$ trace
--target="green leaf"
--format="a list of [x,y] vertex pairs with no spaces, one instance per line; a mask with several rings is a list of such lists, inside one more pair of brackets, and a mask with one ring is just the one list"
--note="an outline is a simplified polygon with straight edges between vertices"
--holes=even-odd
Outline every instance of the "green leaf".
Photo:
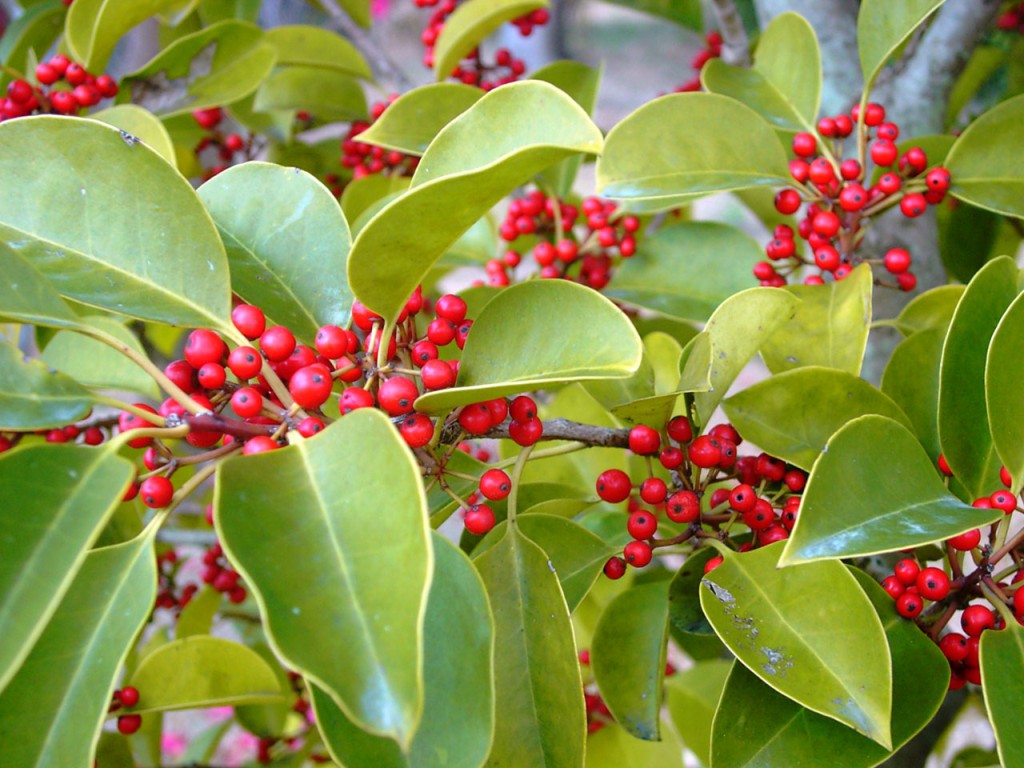
[[[234,708],[235,718],[243,728],[260,737],[281,738],[290,732],[290,721],[294,716],[293,701],[286,697],[283,701],[259,704],[240,705]],[[267,644],[260,640],[249,646],[263,658],[274,671],[281,689],[287,691],[292,687],[292,680]],[[179,635],[181,630],[181,619],[185,617],[185,610],[179,618]]]
[[4,628],[4,641],[0,646],[0,691],[4,688],[39,637],[117,503],[127,487],[134,470],[129,462],[108,451],[70,445],[34,444],[0,455],[0,531],[0,623]]
[[888,653],[878,653],[887,646],[881,622],[851,573],[838,561],[830,560],[786,568],[776,568],[780,547],[773,545],[740,554],[724,552],[724,562],[703,578],[700,603],[717,634],[743,665],[775,690],[807,708],[846,725],[887,748],[891,746],[890,732],[892,669]]
[[[587,66],[579,62],[568,60],[559,60],[546,65],[532,73],[531,78],[551,83],[573,98],[589,115],[593,116],[603,72],[603,65],[597,68]],[[547,187],[557,196],[565,198],[570,194],[583,159],[579,154],[565,159],[540,173],[538,183],[542,188]]]
[[817,560],[868,555],[899,550],[939,541],[992,522],[1000,517],[1001,511],[972,508],[948,493],[930,458],[910,431],[892,419],[877,415],[867,415],[851,421],[834,434],[814,466],[805,489],[796,525],[787,541],[780,563],[786,565]]
[[700,662],[689,668],[666,679],[666,696],[668,709],[673,722],[687,748],[694,753],[703,766],[710,766],[712,726],[721,695],[733,663],[722,659],[714,659]]
[[176,166],[176,154],[169,134],[161,121],[148,110],[133,104],[120,104],[90,114],[89,119],[96,120],[122,130],[140,140],[156,152],[171,166]]
[[85,0],[68,8],[65,26],[65,41],[71,53],[71,57],[91,72],[99,73],[104,71],[115,47],[128,31],[152,16],[172,8],[178,0]]
[[1016,495],[1024,484],[1024,404],[1020,395],[1020,384],[1024,375],[1024,300],[1020,294],[1012,303],[999,322],[990,342],[985,369],[985,396],[989,423],[994,447],[1000,460],[1010,473],[1013,480],[1011,490]]
[[103,732],[97,745],[96,758],[96,765],[105,768],[137,768],[131,749],[128,738],[117,733]]
[[278,110],[305,110],[323,120],[348,120],[365,119],[368,115],[364,91],[356,79],[339,71],[320,67],[295,65],[277,68],[257,89],[253,109],[259,112]]
[[179,640],[190,637],[210,634],[213,621],[220,607],[224,595],[211,587],[205,587],[200,589],[180,612],[175,630],[175,639]]
[[662,728],[663,740],[656,742],[639,740],[613,721],[603,725],[600,730],[588,735],[585,768],[680,768],[684,768],[682,745],[670,727]]
[[[552,85],[536,81],[523,81],[495,89],[444,128],[432,142],[417,168],[410,190],[380,211],[357,236],[349,261],[349,282],[357,298],[369,308],[389,319],[397,318],[411,293],[443,253],[499,200],[548,166],[576,152],[599,152],[602,145],[601,133],[577,103]],[[521,121],[524,112],[540,116],[538,120]],[[440,219],[437,214],[440,209],[446,212]]]
[[[910,149],[915,147],[923,150],[926,154],[929,165],[939,165],[943,164],[957,138],[946,134],[934,134],[904,139],[897,142],[897,152],[900,157]],[[876,166],[872,174],[871,183],[875,185],[880,178],[889,168]]]
[[594,676],[605,702],[617,721],[633,736],[648,741],[660,741],[659,719],[662,702],[668,631],[668,580],[637,585],[619,594],[605,609],[596,627],[591,646],[591,662]]
[[582,682],[569,614],[556,574],[551,571],[546,554],[511,524],[499,543],[473,561],[485,585],[494,615],[496,644],[495,649],[495,700],[501,704],[487,766],[527,765],[539,768],[582,768],[586,725]]
[[311,686],[317,724],[328,748],[339,763],[352,768],[401,768],[442,764],[454,768],[479,768],[487,756],[494,730],[495,702],[493,677],[494,624],[483,583],[466,556],[436,531],[432,538],[435,561],[435,574],[428,597],[424,630],[424,680],[425,696],[423,720],[407,754],[402,754],[396,743],[358,729],[321,689]]
[[621,6],[669,20],[686,28],[699,32],[704,31],[702,5],[700,0],[608,0],[608,2]]
[[941,450],[954,475],[974,498],[991,493],[999,487],[1000,460],[994,448],[988,417],[985,382],[987,353],[990,341],[1004,313],[1017,296],[1018,269],[1010,257],[1000,257],[987,264],[971,281],[958,304],[947,334],[941,360],[938,418],[938,431]]
[[1004,101],[972,122],[957,139],[945,161],[952,178],[950,192],[953,196],[979,207],[1011,216],[1024,217],[1024,167],[1019,160],[1021,147],[1020,133],[1016,128],[1024,117],[1024,94]]
[[346,185],[340,200],[342,211],[346,220],[353,223],[359,220],[362,215],[380,202],[387,198],[391,199],[408,188],[410,181],[407,177],[372,174],[359,179],[355,179]]
[[769,453],[807,470],[811,468],[831,436],[850,420],[866,414],[880,414],[911,428],[911,422],[896,403],[877,389],[855,375],[835,369],[814,366],[794,369],[768,378],[743,390],[724,402],[723,407],[730,421],[745,438]]
[[275,673],[259,654],[241,643],[205,635],[194,635],[167,643],[143,659],[132,675],[129,684],[140,691],[139,703],[131,710],[139,713],[180,710],[270,701],[285,697]]
[[444,127],[475,104],[485,94],[481,89],[460,83],[435,83],[418,87],[402,95],[384,110],[381,116],[365,131],[359,134],[359,141],[414,155],[422,155],[433,140]]
[[[785,151],[771,126],[752,109],[728,97],[703,93],[685,93],[665,96],[644,105],[617,124],[608,134],[604,153],[597,163],[597,188],[602,195],[667,209],[693,198],[711,193],[760,186],[775,186],[788,183],[788,170]],[[736,125],[743,125],[744,131],[733,130]]]
[[301,65],[338,70],[344,74],[364,79],[372,79],[371,69],[359,51],[346,39],[330,30],[310,25],[289,25],[272,28],[266,31],[265,42],[274,48],[278,65]]
[[259,162],[247,162],[222,172],[201,186],[198,193],[216,224],[227,249],[234,291],[266,312],[276,322],[291,328],[299,337],[311,340],[323,324],[347,325],[352,299],[345,277],[345,267],[351,242],[348,226],[335,198],[321,182],[303,170]]
[[52,766],[92,766],[97,741],[112,695],[116,676],[125,659],[132,640],[149,617],[156,595],[157,575],[151,533],[126,543],[89,552],[51,619],[21,666],[0,697],[0,765],[22,768],[48,768]]
[[965,289],[964,285],[944,285],[929,290],[915,297],[906,305],[892,324],[905,336],[909,336],[917,332],[934,328],[946,329],[949,325],[956,307]]
[[[834,768],[871,768],[886,759],[891,752],[861,735],[778,694],[740,664],[735,664],[727,682],[719,707],[712,736],[712,764],[743,768],[766,765],[817,765],[826,753]],[[948,683],[948,665],[938,648],[921,630],[897,614],[892,600],[870,577],[858,570],[852,570],[853,575],[870,600],[882,623],[892,661],[893,675],[892,741],[896,750],[928,724],[944,699]],[[735,725],[744,722],[744,739],[735,738]]]
[[446,19],[434,46],[434,77],[439,81],[448,78],[463,59],[483,41],[505,23],[540,8],[547,8],[550,4],[545,0],[468,0],[456,7],[455,11]]
[[78,328],[81,324],[80,319],[60,297],[45,276],[6,242],[0,242],[0,259],[3,263],[4,279],[0,281],[0,317],[12,322],[59,328]]
[[276,58],[274,48],[266,42],[264,32],[256,25],[232,19],[219,22],[177,40],[159,53],[145,65],[124,78],[124,87],[130,90],[132,101],[164,117],[190,113],[194,110],[229,104],[252,94],[270,73]]
[[681,392],[679,367],[682,351],[680,345],[673,337],[661,332],[654,332],[644,337],[644,354],[640,368],[629,379],[592,382],[587,386],[592,395],[610,409],[615,417],[628,423],[659,424],[665,423],[672,415]]
[[812,130],[818,113],[821,93],[821,54],[814,30],[804,18],[788,11],[775,17],[761,35],[752,67],[744,68],[727,64],[719,58],[710,59],[701,70],[701,81],[710,92],[732,97],[750,107],[775,127],[790,131]]
[[[273,648],[280,658],[327,690],[334,700],[358,726],[393,739],[408,748],[419,722],[423,700],[422,661],[422,611],[433,567],[420,472],[406,446],[381,411],[365,409],[349,414],[315,437],[277,451],[225,461],[218,469],[215,497],[217,531],[226,553],[253,589]],[[317,574],[317,590],[309,589],[310,568]],[[373,526],[366,525],[366,510],[373,510]]]
[[[49,50],[60,34],[64,26],[64,16],[67,8],[61,0],[50,0],[46,2],[40,2],[26,8],[23,13],[9,23],[0,38],[0,62],[19,70],[26,70],[30,52],[37,58]],[[0,85],[5,85],[13,78],[6,72],[0,79]]]
[[364,28],[369,28],[371,23],[371,4],[370,0],[338,0],[339,4],[358,25]]
[[1024,745],[1019,738],[1018,721],[1019,706],[1022,694],[1020,672],[1024,664],[1024,630],[1014,621],[1008,621],[1005,629],[998,631],[989,631],[982,633],[980,647],[980,664],[982,679],[982,690],[989,719],[995,732],[998,751],[1001,763],[1005,768],[1017,768],[1024,764]]
[[[188,182],[150,148],[124,140],[118,130],[94,121],[69,117],[39,116],[0,123],[0,236],[45,274],[59,293],[82,303],[142,319],[176,325],[224,327],[231,309],[227,260],[215,227]],[[47,173],[45,169],[61,167],[61,174]]]
[[861,67],[865,86],[865,92],[869,92],[876,78],[888,59],[913,32],[942,4],[944,0],[906,0],[896,3],[885,0],[864,0],[860,6],[857,23],[857,36]]
[[800,300],[788,292],[770,288],[752,288],[741,292],[722,303],[707,322],[704,332],[708,335],[711,347],[710,362],[710,391],[697,393],[694,397],[699,424],[706,424],[733,382],[754,355],[776,330],[793,317],[799,309]]
[[[594,290],[571,282],[558,280],[532,280],[507,288],[489,302],[475,322],[466,342],[455,387],[423,395],[416,401],[417,410],[432,412],[564,382],[625,377],[637,370],[642,358],[642,343],[628,318],[610,301]],[[494,350],[500,346],[503,355],[495,357]],[[557,336],[551,333],[553,324],[559,328]],[[514,326],[517,332],[509,336],[508,329]]]
[[[541,548],[547,556],[550,567],[557,575],[570,613],[574,611],[590,590],[608,559],[619,551],[620,547],[612,547],[577,522],[550,514],[521,512],[517,519],[517,524],[523,535]],[[478,557],[501,541],[507,523],[502,523],[494,528],[495,533],[487,537],[473,553],[473,557]],[[524,512],[527,508],[520,492],[520,507]],[[529,488],[529,484],[520,489]]]
[[988,45],[983,42],[972,49],[966,65],[956,81],[949,97],[945,117],[946,127],[952,127],[957,121],[964,109],[978,93],[985,84],[1007,63],[1009,52],[1001,46]]
[[940,206],[936,211],[939,228],[939,253],[947,273],[953,278],[967,284],[981,267],[988,261],[997,240],[1004,217],[991,211],[958,201],[954,207]]
[[708,547],[690,554],[670,582],[668,600],[670,627],[678,633],[704,635],[713,635],[714,631],[705,616],[699,602],[699,589],[706,563],[718,553],[712,548]]
[[18,348],[5,342],[0,342],[0,429],[29,430],[61,427],[85,417],[91,409],[93,396],[74,379],[50,368],[39,359],[25,358]]
[[734,227],[714,222],[682,222],[659,229],[652,237],[642,240],[635,255],[623,261],[611,283],[603,292],[612,299],[680,319],[705,322],[723,301],[750,286],[753,266],[763,258],[763,248],[750,237]]
[[845,371],[855,375],[859,374],[864,356],[870,326],[873,278],[870,266],[865,264],[857,267],[843,280],[820,286],[795,285],[784,288],[802,300],[794,317],[766,342],[761,351],[767,367],[775,373],[810,365],[818,365]]
[[939,446],[937,413],[938,407],[940,363],[945,337],[945,328],[938,327],[917,332],[900,342],[894,350],[884,370],[881,382],[881,391],[898,404],[910,420],[917,438],[933,462],[937,461],[940,451]]
[[[118,351],[104,343],[70,330],[62,330],[57,333],[42,352],[41,359],[47,365],[73,378],[80,384],[93,389],[110,389],[137,392],[156,400],[160,400],[160,391],[153,379],[133,362]],[[91,316],[82,318],[85,323],[106,333],[144,357],[146,353],[137,338],[117,320],[107,316]]]

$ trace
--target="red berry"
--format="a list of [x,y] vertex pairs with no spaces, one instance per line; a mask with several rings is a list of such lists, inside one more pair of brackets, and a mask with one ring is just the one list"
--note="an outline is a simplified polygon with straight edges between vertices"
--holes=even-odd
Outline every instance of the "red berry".
[[748,512],[754,509],[758,499],[756,492],[750,485],[744,484],[739,484],[729,493],[729,502],[732,509],[738,512],[743,513]]
[[844,187],[839,196],[839,203],[843,210],[852,212],[861,210],[868,203],[868,194],[862,185],[855,183],[851,183]]
[[992,611],[988,607],[978,604],[974,604],[965,608],[961,616],[961,625],[965,632],[970,637],[979,637],[981,633],[987,629],[991,629],[995,627],[995,617]]
[[325,427],[324,422],[318,418],[310,416],[301,421],[297,427],[297,431],[304,437],[308,438],[322,431]]
[[244,387],[237,390],[232,394],[231,403],[233,409],[237,415],[243,418],[249,418],[260,414],[263,406],[263,399],[261,394],[255,389],[251,387]]
[[262,368],[263,359],[257,350],[249,346],[239,346],[232,350],[228,357],[228,367],[235,376],[242,381],[256,377]]
[[906,586],[898,579],[893,575],[885,578],[881,583],[882,588],[895,600],[901,596],[906,590]]
[[704,566],[704,573],[707,574],[714,570],[724,562],[724,557],[720,555],[716,555],[707,561]]
[[666,426],[666,430],[670,438],[678,443],[687,443],[693,438],[692,427],[686,416],[676,416],[670,420]]
[[317,363],[300,368],[290,379],[288,387],[293,400],[302,408],[307,409],[318,408],[326,402],[332,390],[333,382],[330,371],[325,365]]
[[[148,428],[153,426],[152,423],[133,413],[125,411],[120,414],[118,420],[119,431],[123,433],[135,429]],[[138,437],[128,441],[127,445],[132,448],[143,448],[149,446],[153,441],[153,437]],[[157,411],[147,404],[140,403],[136,403],[135,407],[157,415]]]
[[289,329],[282,326],[272,326],[264,331],[259,340],[260,348],[269,361],[280,362],[286,360],[295,349],[296,345],[295,337]]
[[907,250],[900,248],[893,248],[885,253],[883,260],[884,266],[890,273],[899,274],[906,272],[911,267],[911,256]]
[[461,297],[451,294],[447,294],[440,297],[435,303],[434,310],[438,317],[448,320],[457,325],[466,318],[467,304]]
[[460,412],[458,419],[461,427],[470,434],[475,435],[481,435],[486,433],[491,427],[491,419],[489,410],[486,404],[481,402],[464,406]]
[[503,423],[507,418],[509,411],[509,406],[508,401],[504,398],[497,398],[487,401],[488,408],[490,412],[492,426],[497,426]]
[[[411,379],[400,376],[393,376],[381,384],[377,396],[379,405],[391,416],[405,415],[413,410],[413,405],[419,394],[418,386]],[[441,363],[444,367],[450,374],[450,369],[445,363]]]
[[157,509],[165,507],[171,502],[174,492],[174,487],[168,478],[159,475],[147,478],[140,484],[139,493],[144,504],[148,507]]
[[177,386],[187,394],[190,394],[195,391],[197,385],[196,378],[196,372],[186,360],[174,360],[165,367],[164,374]]
[[879,190],[885,195],[889,195],[899,191],[902,185],[902,180],[897,174],[889,172],[882,175],[877,184]]
[[603,570],[606,577],[613,580],[621,578],[625,573],[627,567],[624,559],[617,557],[611,557],[606,563]]
[[116,693],[116,697],[121,704],[126,707],[133,707],[139,702],[139,693],[137,689],[131,686],[126,686]]
[[323,325],[318,331],[315,340],[315,345],[318,353],[329,359],[337,359],[353,350],[348,350],[348,337],[345,330],[335,325]]
[[949,594],[950,588],[949,578],[943,570],[933,567],[928,567],[921,570],[916,581],[916,585],[920,595],[929,600],[942,600]]
[[436,359],[431,359],[423,363],[421,371],[421,380],[425,389],[433,391],[436,390],[449,388],[455,384],[456,378],[455,373],[447,361]]
[[406,416],[399,426],[400,433],[408,445],[413,448],[418,448],[427,445],[433,437],[434,431],[433,423],[425,414],[411,413]]
[[811,163],[808,173],[809,179],[816,184],[826,185],[835,179],[835,173],[831,164],[824,157],[819,157]]
[[213,390],[218,389],[224,385],[226,381],[226,373],[224,367],[216,362],[210,362],[203,365],[198,371],[196,375],[199,383],[204,389]]
[[212,362],[219,362],[226,352],[226,346],[219,336],[212,331],[205,329],[197,329],[190,333],[184,348],[184,357],[192,367],[197,370],[207,363]]
[[948,540],[950,545],[956,550],[961,551],[967,551],[972,549],[980,544],[981,536],[981,529],[974,529],[953,537]]
[[537,418],[537,407],[535,401],[531,398],[527,396],[518,396],[512,400],[509,411],[513,420],[518,421],[528,421]]
[[511,481],[507,473],[500,469],[490,469],[483,473],[480,479],[479,486],[481,494],[491,500],[500,500],[505,498],[509,495],[511,488]]
[[243,455],[252,455],[275,450],[280,447],[276,441],[269,436],[255,436],[246,441],[242,451]]
[[907,218],[915,218],[924,213],[927,208],[927,202],[923,194],[917,193],[911,193],[904,196],[900,201],[900,210]]
[[657,521],[654,515],[645,510],[639,510],[631,514],[627,522],[627,531],[633,538],[639,540],[651,538],[657,530]]
[[1016,497],[1008,491],[1004,490],[998,490],[989,497],[994,508],[1003,510],[1006,514],[1010,514],[1016,509],[1017,503]]
[[684,454],[679,448],[673,447],[665,447],[659,455],[659,460],[663,467],[670,470],[675,469],[682,465],[684,458]]
[[1004,465],[1000,469],[1000,479],[1004,486],[1008,488],[1012,488],[1012,477],[1010,473]]
[[906,592],[896,599],[896,608],[898,613],[905,618],[913,618],[919,615],[923,608],[923,602],[917,594]]
[[700,517],[700,500],[694,492],[689,490],[681,490],[671,495],[666,504],[666,514],[671,521],[678,523],[692,523]]
[[640,490],[640,497],[646,503],[654,505],[659,504],[664,501],[667,495],[668,491],[666,483],[659,478],[651,477],[643,481]]
[[475,535],[481,536],[489,532],[495,526],[495,518],[493,510],[487,505],[481,504],[471,506],[465,513],[464,522],[467,531]]
[[526,421],[517,421],[513,420],[509,425],[509,435],[516,443],[524,447],[535,444],[541,437],[543,433],[543,425],[541,419],[533,419]]
[[967,658],[969,651],[968,642],[968,638],[961,634],[954,632],[950,632],[943,636],[939,642],[939,648],[950,662],[955,663],[963,662]]
[[812,223],[814,231],[829,238],[833,237],[839,230],[840,224],[838,216],[830,211],[822,211],[815,214]]
[[596,482],[596,490],[601,499],[610,503],[618,503],[627,499],[632,491],[632,484],[628,475],[620,469],[609,469],[599,475]]
[[920,572],[920,568],[917,562],[910,558],[904,558],[896,563],[894,570],[894,575],[904,584],[908,586],[915,585]]
[[891,166],[898,156],[898,151],[894,142],[889,140],[880,139],[875,141],[871,146],[870,153],[872,161],[877,165],[883,167]]
[[844,180],[851,181],[859,178],[862,172],[862,168],[860,164],[857,160],[851,158],[843,161],[840,165],[840,174]]
[[951,178],[949,173],[944,167],[935,167],[928,172],[925,178],[927,186],[931,191],[943,193],[949,189],[951,182]]
[[870,103],[865,106],[864,121],[865,125],[872,127],[878,126],[884,122],[885,118],[885,109],[880,104]]
[[694,440],[690,445],[688,449],[688,455],[691,462],[695,465],[702,468],[709,468],[717,466],[722,458],[722,454],[720,445],[717,439],[707,435],[702,435]]
[[131,735],[135,733],[140,729],[142,722],[141,716],[136,714],[125,715],[119,716],[117,720],[117,728],[118,732],[124,735]]
[[623,555],[626,562],[635,567],[641,568],[649,564],[652,558],[652,551],[650,547],[645,541],[635,540],[625,544]]
[[802,203],[799,193],[795,189],[788,188],[782,190],[776,195],[774,204],[777,210],[784,215],[788,215],[796,212],[800,207]]
[[639,455],[651,455],[657,453],[660,446],[660,437],[657,431],[645,425],[637,425],[630,430],[628,438],[628,442],[630,450]]
[[800,157],[810,157],[815,154],[817,147],[817,140],[813,134],[806,132],[800,132],[794,136],[792,144],[793,152]]

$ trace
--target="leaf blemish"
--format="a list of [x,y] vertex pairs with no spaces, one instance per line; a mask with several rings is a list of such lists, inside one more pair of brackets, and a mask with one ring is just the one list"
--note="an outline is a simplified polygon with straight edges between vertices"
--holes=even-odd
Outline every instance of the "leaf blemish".
[[735,602],[734,596],[726,589],[714,583],[707,579],[702,579],[702,584],[707,587],[720,602],[727,604],[731,604]]

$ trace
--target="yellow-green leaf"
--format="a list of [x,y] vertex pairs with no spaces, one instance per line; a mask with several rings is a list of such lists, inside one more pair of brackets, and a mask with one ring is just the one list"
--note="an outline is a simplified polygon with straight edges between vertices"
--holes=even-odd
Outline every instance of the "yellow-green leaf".
[[278,65],[301,65],[334,69],[349,75],[369,80],[372,76],[369,65],[352,43],[333,31],[310,25],[288,25],[267,29],[265,40],[275,51]]
[[485,94],[482,89],[460,83],[435,83],[418,87],[402,95],[393,103],[387,107],[380,117],[365,131],[359,134],[359,141],[414,155],[422,155],[439,132],[449,123],[476,103]]
[[870,90],[876,78],[888,59],[925,19],[942,4],[945,0],[904,0],[898,3],[887,0],[863,0],[859,10],[857,24],[857,36],[861,67],[866,91]]
[[980,647],[980,663],[982,679],[982,690],[989,719],[995,732],[997,746],[1001,764],[1005,768],[1018,768],[1024,764],[1024,743],[1020,740],[1017,725],[1022,691],[1020,671],[1024,665],[1024,631],[1015,621],[1009,621],[1005,629],[998,631],[990,630],[982,633]]
[[26,358],[18,348],[0,340],[0,429],[29,430],[61,427],[82,418],[88,414],[94,398],[91,393],[71,377],[52,369],[38,359]]
[[434,46],[434,78],[440,81],[449,77],[459,62],[481,43],[487,37],[505,23],[539,8],[546,8],[550,4],[545,0],[468,0],[457,6],[455,10],[446,20]]

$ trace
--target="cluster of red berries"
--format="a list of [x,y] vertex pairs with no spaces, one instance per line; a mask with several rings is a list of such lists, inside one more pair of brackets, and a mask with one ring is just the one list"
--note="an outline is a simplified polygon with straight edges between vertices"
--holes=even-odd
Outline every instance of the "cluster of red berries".
[[[867,220],[897,205],[906,218],[915,218],[944,199],[952,181],[947,170],[937,166],[928,170],[927,154],[919,147],[910,148],[901,155],[897,147],[898,125],[886,121],[885,109],[879,104],[866,104],[862,122],[858,122],[859,104],[850,113],[819,119],[816,133],[802,132],[795,135],[792,146],[796,158],[789,162],[789,171],[796,184],[777,193],[774,207],[784,215],[796,214],[805,207],[796,234],[809,245],[812,257],[807,259],[790,226],[779,224],[765,250],[769,260],[760,262],[752,270],[763,286],[785,286],[788,276],[804,265],[816,267],[819,273],[805,276],[804,284],[823,284],[825,274],[839,281],[864,259],[857,254]],[[876,283],[909,291],[916,287],[916,277],[910,272],[911,256],[905,249],[892,248],[880,262],[895,279],[894,285],[876,277]],[[860,157],[840,160],[843,140],[855,135]],[[872,163],[883,172],[875,182],[866,186],[865,150]]]
[[253,155],[253,136],[244,137],[238,132],[225,132],[220,128],[225,119],[224,111],[219,106],[193,111],[192,116],[198,126],[207,132],[197,143],[193,150],[196,157],[205,170],[202,178],[205,181],[222,172],[231,166],[251,159]]
[[8,86],[6,99],[0,100],[0,121],[40,113],[55,113],[67,115],[77,115],[80,110],[95,106],[102,100],[116,96],[119,90],[117,82],[106,74],[96,76],[62,54],[58,54],[36,66],[35,75],[38,86],[34,86],[26,79],[13,79]]
[[204,566],[201,577],[202,581],[217,591],[225,595],[232,604],[240,604],[245,601],[247,594],[245,587],[240,584],[240,574],[230,566],[219,543],[215,543],[202,555],[202,562]]
[[691,79],[674,89],[674,92],[695,92],[701,90],[700,74],[705,64],[710,60],[721,56],[723,39],[720,33],[715,30],[706,34],[705,39],[706,47],[697,53],[691,62],[691,67],[696,73]]
[[[511,245],[522,236],[536,241],[530,252],[542,278],[566,278],[599,290],[607,285],[619,260],[633,256],[636,251],[635,234],[641,225],[639,219],[632,215],[616,215],[616,203],[595,197],[585,198],[578,207],[535,190],[511,202],[499,229],[500,238]],[[508,249],[501,259],[492,259],[486,263],[487,284],[500,287],[509,285],[512,271],[522,264],[523,255],[519,250]]]
[[[881,586],[894,599],[897,612],[905,618],[916,620],[933,637],[949,662],[951,671],[950,689],[955,690],[967,683],[981,685],[978,657],[979,638],[983,631],[1004,629],[1004,615],[1011,615],[1024,625],[1024,574],[1015,546],[1008,545],[1008,551],[1015,554],[1013,564],[999,579],[1013,574],[1009,581],[998,581],[991,575],[1003,553],[993,553],[996,523],[992,540],[982,547],[982,530],[974,529],[948,539],[945,543],[945,558],[948,568],[921,565],[912,554],[897,562],[892,574],[883,579]],[[975,500],[971,506],[988,509],[1000,509],[1007,515],[1022,510],[1018,498],[1006,489],[1011,487],[1011,476],[1004,466],[999,473],[1005,487]],[[950,631],[938,636],[959,609],[961,632]],[[940,455],[937,466],[944,476],[951,477],[952,473],[944,457]],[[963,568],[967,554],[973,559],[975,570],[969,573]]]
[[[114,691],[108,712],[115,712],[123,707],[130,708],[134,707],[138,704],[140,696],[138,690],[131,686],[127,686]],[[117,730],[124,735],[131,735],[138,731],[142,723],[141,715],[135,714],[126,714],[118,716],[117,723]]]
[[178,595],[176,592],[176,578],[179,567],[179,560],[177,552],[172,548],[161,553],[157,559],[158,573],[158,592],[155,607],[178,612],[188,604],[198,590],[198,585],[193,583],[185,584]]
[[[465,84],[489,90],[500,85],[515,81],[525,73],[525,63],[506,48],[500,48],[495,51],[493,62],[484,62],[478,47],[468,54],[449,76]],[[459,0],[413,0],[417,7],[435,7],[421,36],[421,41],[425,48],[423,62],[426,67],[433,68],[435,60],[434,47],[448,18],[457,8]],[[510,21],[523,36],[529,36],[536,27],[545,25],[551,16],[546,8],[539,8]]]
[[1009,7],[997,18],[996,23],[997,29],[1009,32],[1015,32],[1024,35],[1024,3],[1015,3]]
[[[64,426],[51,429],[38,430],[33,433],[44,437],[47,443],[66,443],[73,442],[85,445],[94,446],[102,444],[106,439],[106,435],[102,428],[93,424],[86,426],[80,426],[76,424],[69,424]],[[0,453],[6,452],[18,444],[24,433],[11,433],[7,435],[0,433]]]
[[[719,424],[704,434],[695,436],[690,421],[684,416],[676,416],[665,425],[664,436],[650,426],[638,425],[629,430],[628,445],[633,454],[658,458],[661,467],[670,474],[671,484],[652,472],[636,487],[627,473],[617,469],[605,470],[596,480],[598,497],[609,503],[631,502],[626,528],[633,540],[625,545],[622,557],[613,557],[605,564],[605,574],[611,579],[621,578],[628,565],[643,567],[650,563],[655,549],[681,543],[686,540],[720,534],[724,524],[727,531],[737,520],[753,533],[753,539],[738,547],[743,551],[785,539],[795,524],[802,492],[807,480],[805,472],[765,453],[739,457],[736,451],[743,440],[731,424]],[[659,511],[673,523],[688,526],[682,534],[664,539],[656,539]],[[702,499],[709,484],[729,480],[739,481],[732,488],[718,487],[710,495],[708,512],[702,512]],[[639,503],[632,500],[634,492],[639,496]],[[707,524],[714,533],[703,530]]]
[[[412,176],[419,162],[419,157],[407,155],[396,150],[391,150],[358,141],[357,137],[378,120],[387,108],[398,98],[398,94],[390,94],[386,101],[375,103],[371,108],[369,121],[353,121],[346,134],[341,140],[341,166],[350,170],[354,180],[370,175]],[[344,186],[341,178],[335,174],[329,174],[325,180],[336,196],[340,196]]]

